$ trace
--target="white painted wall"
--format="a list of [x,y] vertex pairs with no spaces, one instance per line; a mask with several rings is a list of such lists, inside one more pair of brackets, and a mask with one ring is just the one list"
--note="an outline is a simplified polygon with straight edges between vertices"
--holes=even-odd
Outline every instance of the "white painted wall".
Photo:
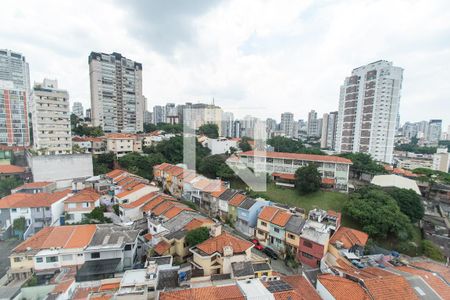
[[316,288],[317,292],[318,292],[322,299],[327,300],[335,300],[335,299],[331,293],[321,284],[319,278],[317,281]]

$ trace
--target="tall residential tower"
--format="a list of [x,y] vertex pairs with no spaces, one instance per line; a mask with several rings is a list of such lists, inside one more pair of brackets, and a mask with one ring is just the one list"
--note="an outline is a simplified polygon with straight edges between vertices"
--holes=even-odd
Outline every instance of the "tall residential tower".
[[351,76],[346,78],[340,90],[340,95],[336,143],[336,150],[339,152],[361,152],[370,154],[375,160],[392,163],[393,159],[394,139],[396,123],[396,119],[398,114],[403,75],[403,69],[399,67],[395,67],[392,63],[384,60],[380,60],[358,68],[353,70]]
[[144,100],[142,92],[142,64],[126,58],[120,54],[115,52],[110,54],[92,52],[89,56],[90,87],[91,93],[92,124],[95,126],[101,126],[105,132],[119,132],[132,133],[143,131],[144,105]]

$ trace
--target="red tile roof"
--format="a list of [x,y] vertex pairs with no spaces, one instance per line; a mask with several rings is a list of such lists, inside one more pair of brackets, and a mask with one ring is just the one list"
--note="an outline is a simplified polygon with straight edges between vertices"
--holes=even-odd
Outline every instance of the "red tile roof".
[[102,196],[94,190],[89,188],[82,190],[66,199],[64,202],[71,203],[90,202],[94,202],[98,200]]
[[227,286],[213,286],[196,288],[182,289],[184,290],[167,291],[161,292],[159,298],[161,300],[214,300],[243,300],[245,299],[242,293],[239,288],[235,285],[229,285]]
[[212,197],[217,198],[224,193],[227,189],[219,189],[221,190],[213,191],[211,194]]
[[128,189],[116,195],[117,198],[122,198],[139,190],[146,187],[148,185],[142,183],[135,186],[130,189]]
[[343,243],[344,248],[349,249],[353,246],[356,245],[365,246],[368,239],[368,235],[364,232],[360,231],[350,228],[341,226],[334,234],[330,240],[330,244],[335,244],[337,240]]
[[272,220],[271,223],[281,227],[284,227],[292,216],[292,214],[283,210],[279,210]]
[[238,193],[239,194],[237,194],[231,198],[228,204],[232,206],[234,206],[238,207],[246,198],[246,196]]
[[45,187],[54,183],[55,182],[44,181],[40,181],[42,182],[36,182],[26,183],[14,189],[15,190],[28,189],[32,189]]
[[159,196],[153,199],[143,207],[143,211],[147,212],[151,211],[160,204],[166,201],[170,201],[175,200],[175,199],[168,195],[159,195]]
[[322,178],[321,181],[323,184],[330,185],[334,185],[336,181],[335,180],[334,178]]
[[226,232],[224,232],[217,237],[213,237],[197,245],[196,247],[207,254],[210,255],[217,252],[223,254],[223,248],[226,246],[231,246],[234,253],[241,253],[252,247],[254,245],[250,242],[234,236]]
[[65,293],[73,283],[75,280],[76,279],[72,278],[59,283],[53,288],[52,293],[61,294],[61,293]]
[[278,213],[279,209],[273,206],[264,206],[258,217],[260,219],[269,222],[271,222],[274,216]]
[[347,164],[352,164],[351,160],[342,157],[336,156],[308,154],[290,153],[280,152],[258,151],[249,151],[243,152],[238,155],[243,156],[253,156],[260,157],[277,158],[290,159],[307,161],[324,162],[338,163]]
[[152,238],[153,237],[151,233],[148,233],[144,235],[144,238],[148,241],[150,241]]
[[154,248],[154,250],[157,254],[162,255],[167,251],[170,249],[170,244],[164,241],[160,241]]
[[437,273],[441,276],[448,282],[450,282],[450,268],[442,264],[436,262],[428,261],[424,261],[420,262],[413,262],[411,265],[415,267],[421,268],[433,272]]
[[37,194],[18,193],[12,194],[0,199],[0,208],[18,208],[41,207],[50,207],[53,203],[57,202],[67,196],[71,192],[70,189],[52,193],[35,193]]
[[155,171],[156,170],[163,170],[170,167],[170,166],[174,166],[172,164],[166,163],[161,163],[163,164],[156,165],[153,167]]
[[133,140],[131,139],[136,139],[136,135],[127,133],[110,133],[105,135],[107,139],[128,139]]
[[25,168],[19,166],[11,165],[0,165],[0,174],[16,174],[23,173],[25,172]]
[[165,201],[157,206],[152,210],[152,214],[158,216],[162,214],[167,211],[174,206],[174,201]]
[[115,170],[109,172],[104,175],[107,177],[112,178],[112,179],[117,177],[127,172],[119,169],[115,169]]
[[442,298],[443,299],[450,299],[450,286],[440,278],[439,277],[434,275],[433,272],[426,271],[406,266],[400,266],[394,268],[400,271],[405,272],[406,272],[411,274],[420,276],[426,283],[432,287],[435,292],[439,294]]
[[368,300],[372,298],[368,295],[365,291],[359,284],[351,280],[337,276],[328,274],[318,275],[318,280],[328,291],[336,300]]
[[48,249],[53,247],[68,248],[84,248],[89,244],[96,230],[96,225],[73,225],[71,226],[45,227],[31,237],[21,243],[11,251],[14,252],[24,252],[29,248],[38,250],[43,249]]
[[300,275],[292,275],[288,276],[281,276],[281,280],[287,283],[292,287],[293,287],[296,292],[302,296],[302,299],[307,300],[319,300],[321,299],[314,287],[311,284],[306,278]]
[[291,180],[295,180],[295,174],[278,173],[272,173],[273,178],[274,177],[278,177],[282,179]]
[[184,229],[185,229],[189,231],[203,226],[206,224],[212,224],[214,223],[212,220],[204,218],[200,219],[199,218],[195,218],[185,225]]
[[375,278],[369,278],[364,280],[364,284],[374,299],[381,300],[396,300],[409,299],[407,300],[419,299],[414,291],[405,278],[401,276],[395,275],[393,276],[387,276]]
[[158,192],[152,192],[148,194],[147,194],[133,202],[129,203],[120,204],[121,207],[125,209],[129,209],[136,208],[138,207],[146,204],[158,195]]

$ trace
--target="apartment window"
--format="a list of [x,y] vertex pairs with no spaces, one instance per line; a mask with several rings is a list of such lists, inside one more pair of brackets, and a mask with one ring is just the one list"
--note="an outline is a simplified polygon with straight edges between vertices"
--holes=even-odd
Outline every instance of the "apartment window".
[[264,232],[260,230],[258,230],[258,234],[260,235],[264,235]]
[[91,259],[96,259],[100,258],[100,252],[92,252],[91,255]]
[[89,207],[89,203],[88,202],[84,202],[82,205],[83,208],[88,208]]
[[267,226],[267,223],[262,221],[261,222],[262,227],[263,226]]
[[274,232],[279,233],[281,231],[277,228],[274,228]]
[[20,257],[15,257],[14,260],[14,262],[19,262],[23,259]]
[[18,209],[14,208],[13,207],[12,212],[16,213],[14,212],[17,212],[17,210]]
[[303,252],[302,251],[302,256],[303,256],[309,259],[313,259],[314,257],[311,255],[307,253]]
[[313,245],[312,244],[310,241],[303,241],[303,244],[305,247],[312,248]]
[[76,208],[76,203],[69,203],[68,206],[68,208],[73,209],[71,208]]
[[288,234],[288,237],[291,239],[295,239],[295,236],[291,234]]
[[36,260],[37,263],[42,263],[43,262],[43,258],[41,257],[37,257]]
[[132,245],[131,244],[127,244],[127,246],[126,244],[124,250],[126,251],[130,251],[132,249]]
[[62,255],[62,260],[65,261],[71,261],[73,259],[73,255],[72,254],[68,254],[66,255]]
[[46,257],[46,263],[49,263],[58,262],[58,257],[56,256],[49,256],[51,257]]
[[214,256],[211,257],[211,262],[215,260],[217,258]]
[[46,211],[50,211],[50,207],[46,207],[45,209]]

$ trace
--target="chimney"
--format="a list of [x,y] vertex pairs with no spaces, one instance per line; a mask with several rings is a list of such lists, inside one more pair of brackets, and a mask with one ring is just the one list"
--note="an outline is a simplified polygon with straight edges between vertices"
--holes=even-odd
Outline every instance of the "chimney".
[[210,236],[212,237],[216,237],[220,235],[221,235],[222,231],[222,225],[220,224],[214,224],[210,229]]

